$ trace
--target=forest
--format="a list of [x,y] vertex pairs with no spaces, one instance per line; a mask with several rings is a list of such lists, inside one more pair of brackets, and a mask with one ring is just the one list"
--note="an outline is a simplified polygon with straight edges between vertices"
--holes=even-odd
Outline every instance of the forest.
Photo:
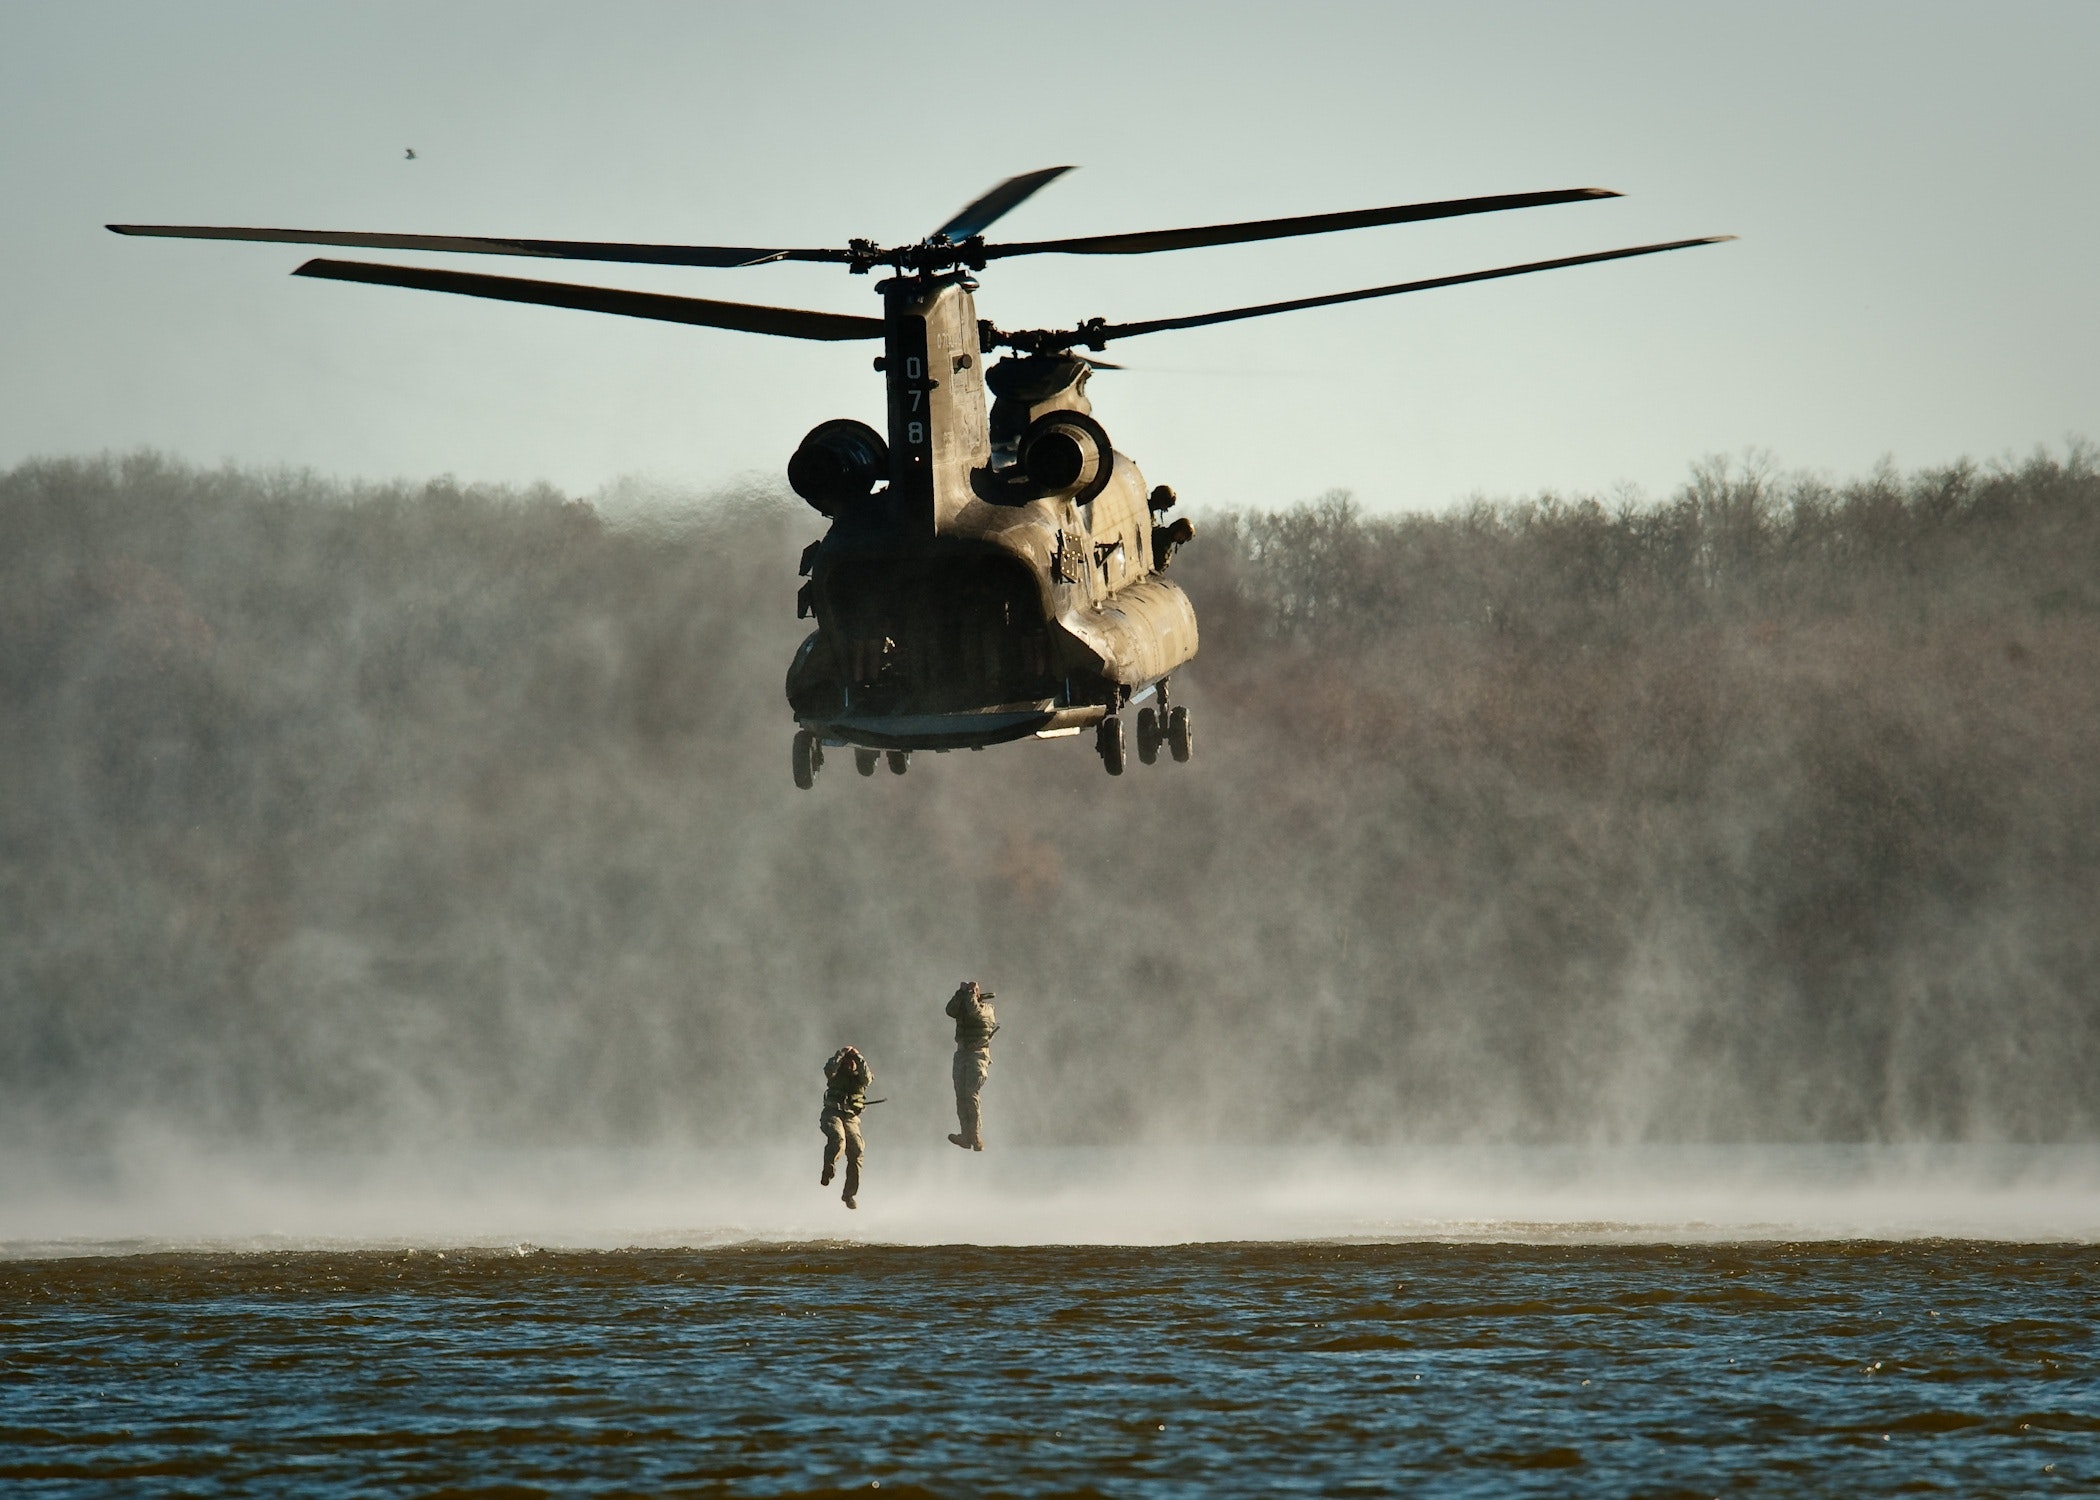
[[1049,1144],[1180,1142],[2083,1140],[2100,1122],[2100,464],[2078,444],[2019,463],[1828,479],[1716,460],[1657,501],[1545,496],[1429,514],[1367,515],[1346,497],[1206,516],[1173,567],[1201,615],[1202,653],[1174,682],[1197,722],[1195,760],[1106,777],[1081,740],[916,758],[908,776],[862,779],[836,754],[812,793],[790,785],[783,674],[798,641],[796,557],[822,523],[783,491],[732,491],[623,512],[541,489],[362,483],[129,456],[30,462],[0,476],[0,1140],[86,1147],[128,1130],[324,1147],[363,1142],[810,1141],[823,1057],[852,1039],[903,1100],[889,1119],[931,1129],[946,1106],[945,996],[966,975],[999,992],[1003,1032],[988,1105],[1005,1140]]

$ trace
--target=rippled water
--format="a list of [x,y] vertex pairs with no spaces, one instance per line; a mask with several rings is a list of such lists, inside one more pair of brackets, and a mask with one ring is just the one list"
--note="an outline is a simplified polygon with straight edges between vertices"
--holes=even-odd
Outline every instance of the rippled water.
[[0,1478],[13,1493],[261,1493],[480,1493],[915,1494],[1722,1494],[2054,1493],[2100,1484],[2100,1248],[1938,1240],[1698,1246],[1308,1243],[1122,1248],[771,1244],[701,1250],[163,1253],[0,1262]]

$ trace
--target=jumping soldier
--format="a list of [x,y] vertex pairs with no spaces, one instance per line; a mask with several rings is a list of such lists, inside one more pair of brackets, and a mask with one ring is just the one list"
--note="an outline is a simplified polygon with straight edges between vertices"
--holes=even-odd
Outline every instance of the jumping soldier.
[[846,1160],[846,1176],[841,1200],[848,1209],[856,1209],[864,1147],[859,1118],[868,1101],[866,1095],[872,1080],[871,1070],[857,1048],[850,1045],[841,1047],[824,1065],[826,1086],[819,1124],[826,1141],[820,1186],[828,1186],[834,1179],[836,1162],[843,1147]]
[[964,980],[946,1005],[946,1014],[955,1020],[955,1050],[952,1068],[959,1131],[946,1137],[959,1148],[983,1151],[979,1097],[990,1068],[990,1041],[998,1028],[990,1002],[995,997],[972,980]]

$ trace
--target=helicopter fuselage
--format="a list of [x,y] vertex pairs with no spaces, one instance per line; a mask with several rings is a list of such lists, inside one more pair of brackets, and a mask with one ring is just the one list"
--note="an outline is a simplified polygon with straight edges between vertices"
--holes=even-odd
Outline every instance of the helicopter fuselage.
[[987,409],[987,373],[968,279],[953,274],[896,278],[884,284],[888,433],[888,485],[834,508],[829,532],[804,558],[809,578],[801,606],[818,624],[795,656],[786,689],[800,727],[825,744],[886,750],[953,749],[1075,733],[1154,693],[1162,679],[1195,655],[1199,636],[1188,595],[1161,575],[1164,554],[1154,537],[1152,498],[1136,465],[1109,446],[1083,395],[1089,367],[1069,355],[1004,360],[992,378],[1000,402]]

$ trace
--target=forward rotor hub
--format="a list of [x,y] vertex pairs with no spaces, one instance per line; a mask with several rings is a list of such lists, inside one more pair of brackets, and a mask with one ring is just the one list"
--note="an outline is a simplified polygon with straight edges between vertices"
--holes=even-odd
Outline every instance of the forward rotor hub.
[[1028,330],[1004,332],[988,321],[980,321],[980,345],[985,348],[1006,347],[1025,355],[1057,353],[1081,347],[1099,351],[1105,349],[1109,334],[1106,320],[1095,316],[1068,330]]

